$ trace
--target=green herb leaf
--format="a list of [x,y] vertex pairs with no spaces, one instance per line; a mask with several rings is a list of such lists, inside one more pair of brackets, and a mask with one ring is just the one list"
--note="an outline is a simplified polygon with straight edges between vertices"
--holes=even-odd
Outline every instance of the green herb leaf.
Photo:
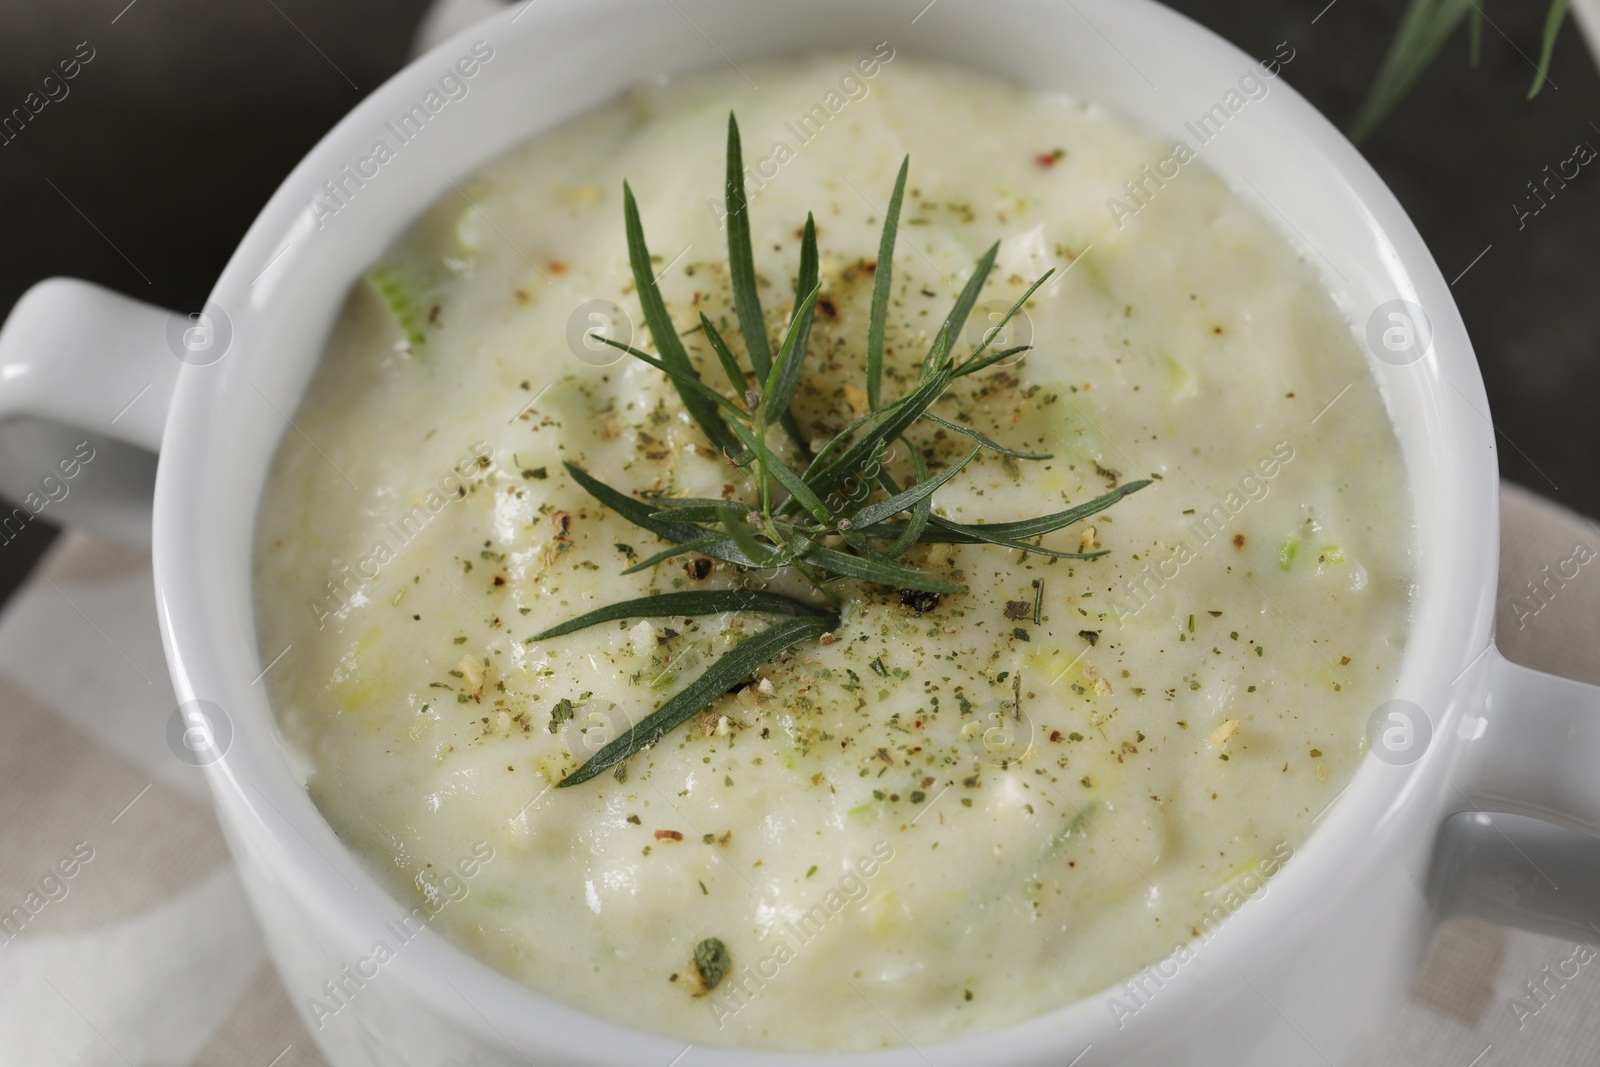
[[730,278],[736,312],[748,353],[758,381],[765,381],[770,369],[770,347],[759,299],[757,278],[753,261],[749,207],[745,191],[740,133],[734,114],[729,114],[725,190]]
[[1535,76],[1526,97],[1530,100],[1537,96],[1547,79],[1555,43],[1570,6],[1570,0],[1552,0],[1547,11],[1543,28],[1540,54]]
[[721,517],[722,526],[742,554],[758,567],[769,567],[781,563],[781,550],[759,540],[755,529],[748,524],[741,513],[730,507],[724,507]]
[[[910,519],[902,532],[886,554],[891,558],[897,558],[919,542],[931,518],[932,496],[924,498],[913,505]],[[919,484],[929,480],[929,469],[920,451],[905,441],[912,458],[916,477]],[[885,470],[879,474],[885,480],[891,493],[898,492],[898,488]]]
[[682,507],[702,505],[717,506],[724,506],[738,502],[720,498],[655,496],[647,498],[664,507]]
[[729,501],[717,501],[701,504],[695,504],[654,511],[653,516],[659,520],[668,521],[690,522],[699,524],[720,522],[720,510],[729,505]]
[[868,333],[866,389],[869,409],[877,409],[880,404],[882,370],[887,321],[887,313],[891,292],[892,262],[909,163],[909,154],[902,161],[884,221],[875,272]]
[[1109,554],[1106,550],[1091,552],[1069,552],[1052,549],[1031,542],[988,533],[985,526],[956,524],[936,516],[931,520],[930,529],[921,536],[922,543],[990,544],[1053,558],[1080,560],[1093,560]]
[[[763,470],[771,474],[796,502],[819,522],[826,524],[832,521],[830,514],[823,502],[801,478],[779,460],[769,454]],[[747,446],[754,450],[765,447],[756,431],[742,426],[733,426],[734,431]]]
[[630,186],[624,181],[625,226],[631,266],[641,307],[656,348],[661,354],[661,362],[674,371],[672,375],[686,410],[714,446],[725,451],[733,451],[732,439],[712,403],[704,395],[683,386],[685,379],[699,380],[668,314],[657,285],[636,202]]
[[858,510],[851,518],[851,525],[865,527],[870,526],[908,509],[924,499],[931,498],[932,494],[958,474],[982,449],[974,449],[959,461],[932,479],[921,481],[915,486],[897,493],[884,500],[870,504]]
[[[982,342],[977,346],[967,362],[969,364],[977,362],[982,355],[1003,332],[1006,326],[1038,289],[1055,272],[1052,267],[1033,283],[1029,288],[1010,308],[998,324],[986,331]],[[958,370],[957,377],[965,372]]]
[[1004,361],[1012,356],[1032,350],[1031,344],[1013,347],[1002,351],[988,353],[980,358],[970,359],[959,367],[954,374],[958,377],[965,376],[980,372],[997,363]]
[[581,488],[626,519],[669,540],[680,542],[696,539],[704,535],[704,531],[692,525],[655,520],[652,506],[635,499],[596,479],[585,470],[570,462],[565,462],[564,466]]
[[804,304],[803,295],[817,289],[819,284],[819,258],[813,214],[808,213],[803,233],[801,254],[796,291],[796,310],[792,320],[791,330],[798,323],[793,344],[796,354],[788,363],[777,383],[770,391],[772,395],[771,407],[779,412],[784,428],[796,445],[808,451],[808,442],[790,411],[790,405],[800,377],[815,312],[815,302]]
[[[693,524],[655,519],[653,508],[605,484],[574,464],[567,462],[564,466],[581,487],[597,500],[631,522],[681,546],[696,544],[695,551],[741,565],[750,566],[756,565],[724,539],[709,542],[705,530]],[[686,546],[679,551],[689,551]]]
[[539,633],[529,640],[535,642],[567,635],[601,623],[622,619],[708,615],[739,611],[792,616],[827,615],[826,611],[782,595],[748,590],[729,589],[666,593],[611,604]]
[[649,569],[661,563],[676,557],[693,553],[699,553],[730,562],[735,562],[729,557],[735,554],[742,556],[729,538],[718,532],[694,540],[680,543],[631,565],[621,573],[625,575]]
[[1044,460],[1053,458],[1053,454],[1030,453],[1013,450],[1003,446],[977,431],[970,428],[944,419],[928,411],[924,416],[928,420],[976,441],[985,448],[1000,455],[1029,460]]
[[817,455],[804,479],[819,496],[825,497],[839,488],[851,477],[857,474],[878,456],[885,442],[899,436],[926,411],[948,386],[951,376],[947,368],[932,373],[924,383],[894,403],[880,410],[879,414],[836,459],[819,469],[823,454]]
[[[625,343],[597,335],[597,340],[623,351],[669,376],[677,384],[680,395],[687,397],[686,389],[738,417],[744,417],[746,412],[721,394],[705,384],[693,370],[682,371]],[[726,436],[729,429],[718,416],[717,427],[719,432]],[[724,451],[737,451],[725,447]]]
[[[1040,546],[1034,543],[980,532],[988,529],[980,525],[962,525],[933,515],[926,529],[919,538],[920,543],[935,544],[990,544],[1054,558],[1089,560],[1109,554],[1106,550],[1091,553],[1058,551]],[[905,524],[883,523],[869,528],[863,532],[874,537],[904,537],[909,526]]]
[[[953,347],[956,338],[960,336],[966,321],[992,269],[1001,243],[997,240],[980,260],[944,323],[942,331],[947,348]],[[979,351],[987,345],[987,341],[998,334],[991,334]],[[1042,277],[1035,287],[1042,282]]]
[[700,316],[703,331],[737,396],[742,398],[746,393],[748,386],[743,372],[725,341],[710,319],[702,312]]
[[657,741],[667,733],[710,705],[757,668],[796,645],[829,631],[837,625],[837,617],[829,615],[803,617],[779,621],[734,647],[660,707],[603,748],[580,767],[558,783],[558,787],[568,787],[585,782]]
[[791,384],[789,395],[780,395],[779,389],[791,364],[798,368],[803,360],[803,349],[796,351],[796,343],[803,326],[807,328],[820,292],[820,286],[814,284],[808,295],[801,302],[786,334],[776,358],[763,384],[760,411],[759,425],[769,425],[782,413],[786,411],[793,388]]
[[875,411],[868,411],[857,418],[843,430],[830,439],[813,457],[807,469],[807,475],[814,471],[822,469],[832,456],[846,444],[852,441],[857,432],[863,427],[879,417],[879,413]]
[[[1039,536],[1072,524],[1108,508],[1124,497],[1151,484],[1148,479],[1128,483],[1087,503],[1053,514],[1016,522],[985,524],[962,524],[934,516],[927,531],[919,539],[924,543],[987,543],[1053,557],[1069,559],[1093,559],[1109,554],[1105,551],[1089,553],[1061,552],[1026,543],[1022,539]],[[905,528],[891,524],[879,524],[863,532],[876,536],[900,536]]]
[[903,588],[942,593],[964,592],[964,586],[936,578],[921,570],[881,558],[873,559],[849,554],[825,547],[800,535],[796,536],[801,546],[799,552],[800,558],[833,574]]
[[1126,483],[1093,500],[1059,512],[1026,520],[978,525],[948,524],[936,519],[935,523],[971,532],[985,540],[984,534],[1011,539],[1027,538],[1054,531],[1105,510],[1123,498],[1152,484],[1149,479]]
[[942,325],[934,344],[918,370],[917,383],[925,382],[930,374],[945,367],[952,347],[951,334],[948,321]]

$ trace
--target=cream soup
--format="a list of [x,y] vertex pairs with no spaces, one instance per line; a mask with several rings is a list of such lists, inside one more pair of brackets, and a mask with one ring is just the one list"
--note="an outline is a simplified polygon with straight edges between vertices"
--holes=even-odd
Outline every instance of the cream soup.
[[[1291,857],[1363,759],[1367,717],[1390,694],[1409,623],[1413,517],[1397,442],[1354,332],[1303,253],[1197,159],[1132,203],[1124,186],[1174,150],[1097,106],[895,56],[888,49],[753,66],[702,74],[644,88],[533,139],[446,193],[352,293],[277,457],[258,522],[256,574],[260,644],[270,694],[312,797],[342,839],[441,934],[545,994],[604,1017],[690,1041],[788,1050],[865,1049],[948,1038],[1020,1021],[1114,985],[1105,1010],[1126,1019],[1150,996],[1120,982],[1211,937]],[[902,393],[979,255],[999,239],[999,260],[960,353],[1047,268],[1057,270],[1009,329],[1033,350],[955,385],[933,412],[1049,461],[981,453],[937,495],[938,513],[964,523],[1009,521],[1070,507],[1138,477],[1153,484],[1042,544],[1110,553],[1095,560],[1055,559],[988,545],[919,545],[907,558],[967,588],[935,599],[864,582],[841,582],[847,612],[832,633],[801,644],[618,770],[565,789],[553,785],[767,620],[748,613],[617,621],[549,641],[528,638],[589,609],[651,593],[740,586],[810,596],[797,578],[688,555],[624,576],[622,570],[666,546],[583,492],[562,464],[572,461],[632,495],[749,500],[745,475],[711,449],[661,372],[581,337],[600,324],[652,351],[629,269],[620,188],[632,182],[670,313],[708,381],[721,381],[697,318],[702,310],[741,348],[727,270],[722,150],[730,108],[743,127],[757,268],[770,323],[788,319],[806,212],[817,216],[822,291],[793,414],[814,450],[864,411],[864,342],[883,212],[904,154],[911,163],[893,275],[884,394]],[[916,447],[938,471],[972,442],[923,422],[884,461],[903,483]],[[340,1006],[325,990],[293,991],[319,1023]]]

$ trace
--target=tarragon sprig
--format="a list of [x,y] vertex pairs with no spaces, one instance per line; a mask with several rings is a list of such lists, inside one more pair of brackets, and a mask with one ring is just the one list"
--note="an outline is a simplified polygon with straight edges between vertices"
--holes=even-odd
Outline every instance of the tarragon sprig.
[[[904,394],[892,401],[883,399],[883,368],[893,255],[910,159],[902,162],[884,220],[869,320],[866,357],[867,413],[813,452],[791,410],[820,292],[816,229],[809,214],[803,232],[794,310],[774,353],[759,300],[738,126],[729,114],[726,182],[728,250],[733,303],[750,369],[704,313],[698,321],[732,395],[705,383],[689,358],[659,291],[633,190],[624,182],[625,226],[632,272],[657,356],[609,338],[599,338],[665,374],[677,390],[688,416],[728,461],[750,472],[756,500],[663,499],[647,503],[604,483],[574,463],[564,465],[579,486],[616,514],[668,542],[669,547],[627,568],[629,574],[693,552],[745,568],[785,568],[809,583],[826,605],[777,594],[739,589],[658,594],[612,604],[543,631],[529,641],[552,640],[604,622],[637,618],[709,615],[736,611],[777,616],[778,620],[738,644],[677,693],[559,782],[560,787],[579,784],[620,763],[701,712],[763,665],[840,625],[843,600],[834,587],[842,580],[859,580],[925,594],[959,594],[963,587],[900,559],[916,544],[987,544],[1059,558],[1089,560],[1107,553],[1047,549],[1031,540],[1078,522],[1151,483],[1131,481],[1095,499],[1062,511],[1016,522],[963,525],[933,513],[933,496],[983,450],[1024,462],[1050,459],[1052,455],[1015,450],[929,411],[955,380],[1025,353],[1029,346],[990,351],[1006,325],[1053,271],[1039,278],[965,359],[957,360],[954,346],[997,259],[998,241],[980,259]],[[916,481],[901,487],[883,467],[883,453],[922,419],[967,438],[976,446],[935,476],[918,449],[909,448]],[[811,459],[802,469],[791,467],[768,439],[777,426]]]

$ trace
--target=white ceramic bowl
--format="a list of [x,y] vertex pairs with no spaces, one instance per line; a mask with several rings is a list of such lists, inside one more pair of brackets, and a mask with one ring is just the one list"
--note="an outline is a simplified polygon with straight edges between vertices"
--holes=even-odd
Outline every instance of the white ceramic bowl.
[[[251,547],[255,508],[269,465],[349,287],[416,215],[458,180],[515,143],[650,76],[805,49],[892,43],[900,55],[944,60],[1099,102],[1173,138],[1256,62],[1178,15],[1143,0],[1034,0],[757,3],[746,0],[536,0],[440,46],[371,95],[306,157],[267,205],[217,283],[200,336],[175,349],[171,315],[76,282],[47,281],[23,298],[0,337],[0,421],[71,427],[161,453],[152,527],[158,598],[171,672],[180,699],[213,701],[231,725],[231,747],[205,769],[222,823],[281,975],[333,1064],[807,1065],[1222,1065],[1241,1067],[1355,1063],[1399,1006],[1455,871],[1440,831],[1451,814],[1480,807],[1543,817],[1590,834],[1600,828],[1600,723],[1592,690],[1507,665],[1489,644],[1497,558],[1495,439],[1478,370],[1447,285],[1399,205],[1352,147],[1284,83],[1240,114],[1201,156],[1307,252],[1358,331],[1391,300],[1419,304],[1432,323],[1432,347],[1411,363],[1371,360],[1394,417],[1414,489],[1420,545],[1414,629],[1396,694],[1418,706],[1432,734],[1421,758],[1404,765],[1372,758],[1264,896],[1239,912],[1168,979],[1147,979],[1133,1018],[1109,1010],[1113,989],[1018,1026],[956,1043],[833,1057],[781,1055],[685,1045],[597,1019],[532,992],[424,931],[371,977],[343,977],[404,910],[336,839],[290,771],[262,685],[252,612]],[[494,50],[465,99],[442,109],[415,140],[319,221],[309,201],[370,151],[385,122],[410,109],[479,41]],[[137,538],[137,483],[124,479],[114,507],[70,516]],[[319,1026],[306,1007],[331,978],[344,985],[346,1006]],[[36,452],[0,465],[16,485],[41,463]]]

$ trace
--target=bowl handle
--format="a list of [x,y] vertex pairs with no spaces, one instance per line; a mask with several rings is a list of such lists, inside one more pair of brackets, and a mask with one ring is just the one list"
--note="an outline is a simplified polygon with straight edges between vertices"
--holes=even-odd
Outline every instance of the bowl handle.
[[178,356],[191,320],[82,281],[57,277],[38,283],[22,296],[0,330],[0,491],[13,505],[0,510],[0,545],[11,540],[36,516],[80,526],[133,546],[148,547],[156,459],[177,374],[190,355]]
[[1513,664],[1491,647],[1480,666],[1487,678],[1487,702],[1482,716],[1466,721],[1472,734],[1446,800],[1451,815],[1437,840],[1434,866],[1442,914],[1466,915],[1547,935],[1591,941],[1600,933],[1592,903],[1600,893],[1600,716],[1600,688]]
[[1600,701],[1600,688],[1520,666],[1493,650],[1488,654],[1488,702],[1455,779],[1456,801],[1466,803],[1457,810],[1501,812],[1532,817],[1600,837]]
[[1600,892],[1600,838],[1526,816],[1482,811],[1458,814],[1447,820],[1436,844],[1433,873],[1437,880],[1438,915],[1474,918],[1550,936],[1592,943],[1600,936],[1593,905]]

